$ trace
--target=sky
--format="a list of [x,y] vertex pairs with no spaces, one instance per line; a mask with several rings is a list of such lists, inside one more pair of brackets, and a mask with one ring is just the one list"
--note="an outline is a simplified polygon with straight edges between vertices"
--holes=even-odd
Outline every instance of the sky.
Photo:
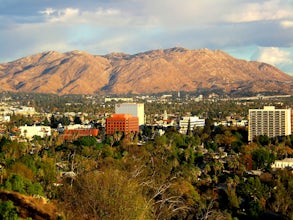
[[196,49],[207,48],[213,50],[222,50],[239,59],[260,61],[271,64],[293,76],[293,0],[84,0],[0,0],[0,63],[12,61],[25,56],[47,51],[67,52],[74,50],[85,51],[95,55],[105,55],[112,52],[122,52],[130,54],[134,54],[150,50],[177,47],[182,47],[195,50]]

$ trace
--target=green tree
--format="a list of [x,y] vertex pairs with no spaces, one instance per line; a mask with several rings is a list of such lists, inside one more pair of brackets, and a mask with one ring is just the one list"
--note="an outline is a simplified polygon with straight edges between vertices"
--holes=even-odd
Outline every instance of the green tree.
[[237,186],[236,191],[238,195],[242,198],[244,202],[243,204],[249,218],[255,219],[259,218],[258,217],[265,208],[268,198],[269,200],[270,194],[270,188],[265,184],[261,183],[260,179],[257,177],[253,178],[252,176],[245,181],[240,182]]
[[16,174],[11,174],[7,180],[5,181],[4,185],[4,189],[5,189],[17,192],[24,194],[26,194],[25,187],[24,179],[20,175]]
[[18,216],[17,209],[14,205],[12,201],[8,200],[9,201],[2,201],[0,198],[0,219],[7,220],[19,220],[20,218]]
[[247,207],[247,215],[248,219],[259,219],[259,217],[263,210],[263,208],[259,200],[250,200]]
[[97,142],[95,138],[96,137],[90,136],[84,136],[82,137],[81,137],[74,141],[74,144],[80,147],[81,146],[90,146],[94,147],[97,143]]
[[[275,185],[272,195],[270,206],[271,210],[275,212],[284,214],[285,215],[287,214],[287,210],[293,205],[292,197],[290,197],[290,192],[287,191],[286,188],[283,183],[282,184],[279,178],[277,181],[276,187]],[[289,196],[288,194],[289,192]]]
[[82,124],[82,122],[80,116],[76,115],[74,118],[74,124]]
[[270,144],[270,138],[266,135],[261,135],[257,137],[256,138],[257,142],[262,146],[266,146]]
[[188,123],[186,135],[190,136],[191,134],[192,136],[191,128],[191,124],[190,119],[189,117]]
[[18,192],[23,194],[36,195],[43,195],[43,189],[40,183],[32,183],[31,180],[24,178],[21,176],[17,174],[11,174],[9,177],[1,187],[7,190]]
[[256,149],[252,152],[253,166],[254,170],[255,169],[269,168],[271,164],[275,159],[275,157],[273,153],[270,153],[268,149],[263,147],[262,148]]

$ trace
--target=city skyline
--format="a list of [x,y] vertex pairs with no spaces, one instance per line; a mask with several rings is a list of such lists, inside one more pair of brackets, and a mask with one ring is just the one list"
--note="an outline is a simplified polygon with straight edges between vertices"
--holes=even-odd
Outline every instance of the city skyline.
[[254,60],[272,64],[286,73],[293,75],[293,0],[272,0],[268,1],[240,0],[199,1],[187,0],[180,1],[170,0],[145,1],[137,0],[113,1],[88,1],[84,2],[70,1],[53,1],[45,0],[41,2],[33,0],[23,1],[15,0],[11,1],[3,0],[0,9],[1,26],[0,35],[1,42],[0,63],[12,61],[22,57],[45,51],[52,51],[65,52],[75,50],[85,51],[97,55],[103,55],[113,52],[121,52],[133,54],[150,50],[171,48],[177,46],[192,49],[208,48],[213,50],[217,49],[222,50],[237,58],[248,60]]

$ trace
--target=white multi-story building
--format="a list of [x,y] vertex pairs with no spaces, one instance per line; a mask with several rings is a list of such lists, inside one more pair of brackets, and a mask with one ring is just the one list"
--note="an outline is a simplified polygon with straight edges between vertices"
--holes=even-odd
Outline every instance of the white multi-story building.
[[272,168],[277,169],[283,169],[287,168],[292,169],[293,167],[293,158],[286,158],[282,160],[276,160],[271,166]]
[[266,135],[269,137],[284,136],[291,135],[291,109],[277,109],[276,110],[274,106],[266,106],[262,109],[249,109],[248,126],[248,140],[251,141],[256,137],[260,135]]
[[129,114],[133,116],[138,117],[139,121],[139,126],[143,125],[145,124],[145,120],[144,105],[143,103],[118,103],[120,104],[115,104],[115,114]]
[[29,139],[33,138],[33,136],[41,136],[39,137],[43,138],[47,136],[51,136],[51,127],[49,126],[35,126],[37,125],[30,126],[24,125],[26,126],[21,126],[19,127],[21,134],[20,134],[21,136]]
[[188,129],[188,125],[190,122],[190,128],[191,132],[194,128],[195,127],[204,127],[205,125],[205,119],[200,119],[200,118],[196,116],[192,116],[190,117],[182,117],[179,122],[179,126],[180,128],[179,132],[183,134],[186,134]]
[[14,108],[13,110],[16,115],[32,115],[36,114],[35,108],[34,107],[22,106],[19,108]]

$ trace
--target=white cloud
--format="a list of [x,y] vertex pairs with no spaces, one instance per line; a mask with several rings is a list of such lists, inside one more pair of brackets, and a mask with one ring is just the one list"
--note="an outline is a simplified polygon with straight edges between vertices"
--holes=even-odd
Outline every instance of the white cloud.
[[46,8],[45,10],[39,11],[40,14],[44,14],[48,16],[49,16],[57,11],[52,8]]
[[252,22],[257,21],[274,20],[287,19],[291,17],[292,19],[292,5],[287,1],[271,0],[269,1],[262,1],[255,3],[256,2],[252,3],[249,2],[237,5],[234,5],[233,9],[231,10],[232,12],[227,14],[226,17],[227,21],[234,22]]
[[64,8],[66,9],[55,11],[56,10],[52,10],[56,13],[50,13],[53,15],[48,17],[48,21],[53,22],[70,22],[71,19],[77,17],[78,17],[79,13],[79,9],[75,8]]
[[293,75],[293,47],[286,48],[268,47],[259,47],[257,52],[252,56],[252,60],[256,60],[258,61],[267,63],[276,66],[276,67],[290,75]]
[[293,26],[293,20],[289,21],[290,20],[285,20],[281,22],[282,27],[287,28],[292,28]]
[[289,51],[285,51],[280,49],[281,48],[273,47],[267,47],[265,48],[261,47],[255,56],[256,60],[259,61],[271,64],[276,66],[276,65],[284,63],[290,63],[291,61],[290,59],[291,55]]
[[95,13],[100,16],[111,16],[115,15],[115,16],[121,13],[120,12],[120,11],[116,9],[107,9],[99,8]]

